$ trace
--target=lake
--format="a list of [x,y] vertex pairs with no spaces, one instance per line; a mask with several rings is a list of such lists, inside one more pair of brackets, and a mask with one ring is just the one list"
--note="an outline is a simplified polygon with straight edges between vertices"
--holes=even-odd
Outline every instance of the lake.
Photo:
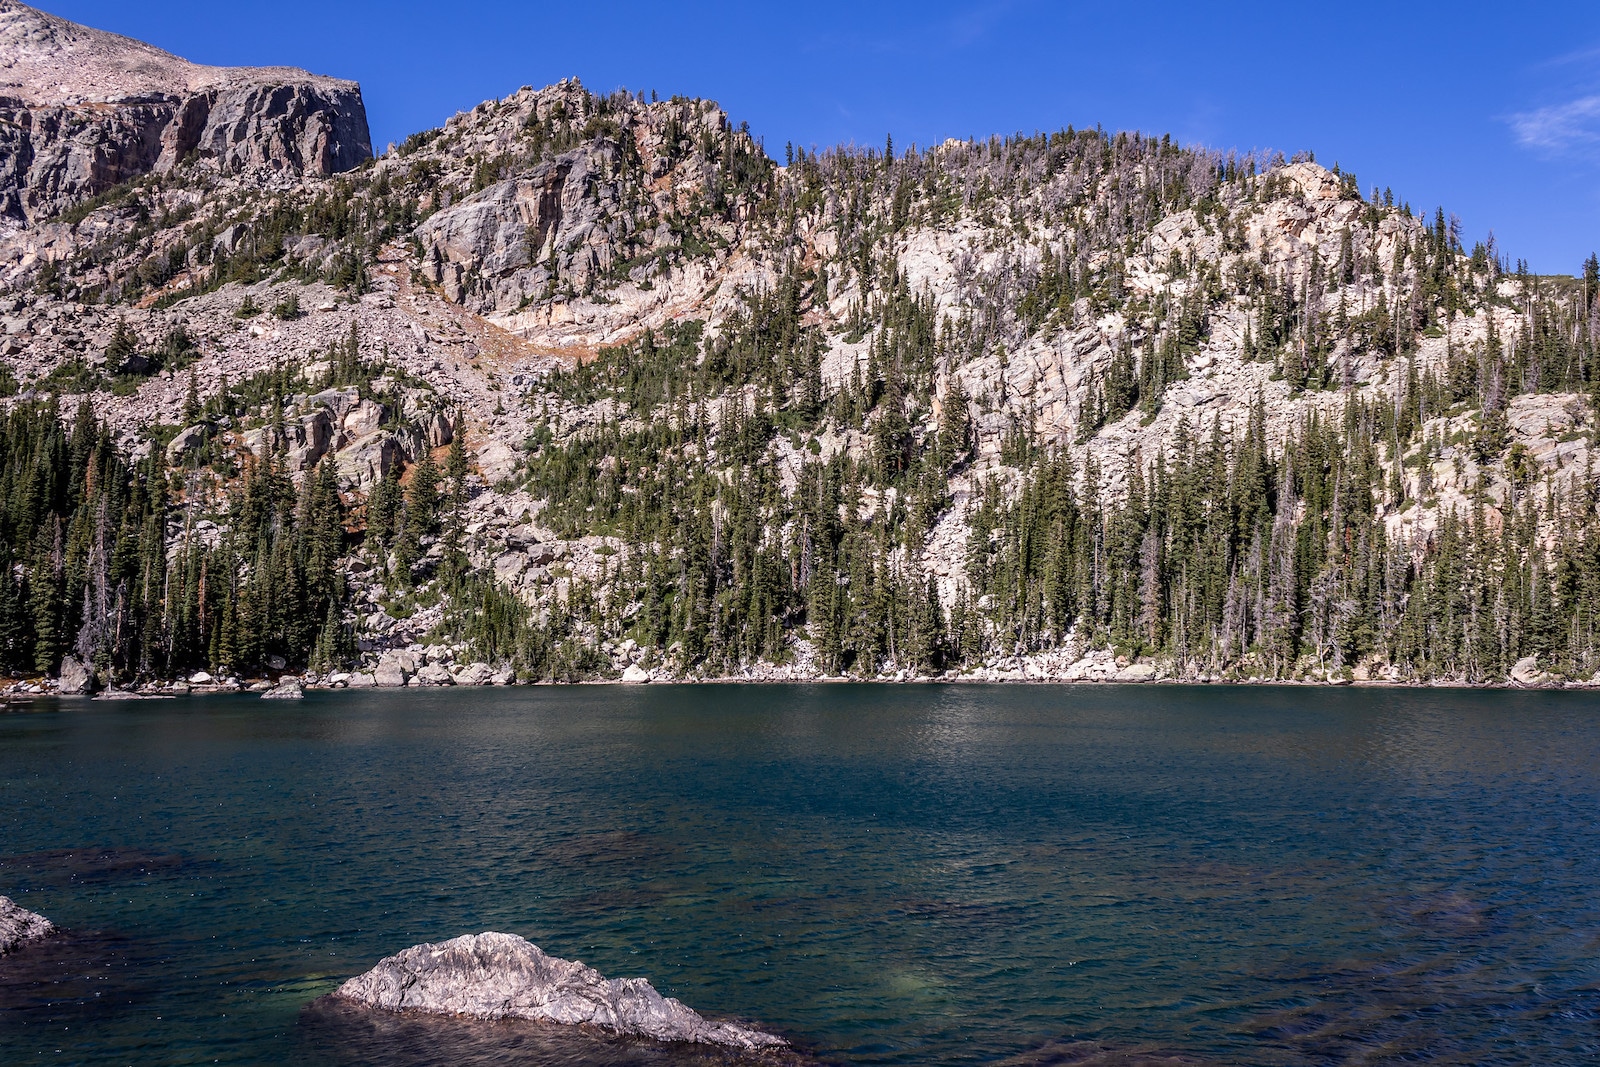
[[678,1051],[551,1034],[533,1027],[355,1016],[306,1005],[383,956],[415,944],[493,928],[618,977],[641,975],[703,1013],[759,1020],[824,1062],[847,1064],[1538,1064],[1600,1062],[1600,696],[1581,693],[1379,689],[991,686],[703,686],[313,692],[298,704],[235,696],[130,703],[43,701],[0,711],[0,890],[69,932],[0,962],[0,1063],[688,1063]]

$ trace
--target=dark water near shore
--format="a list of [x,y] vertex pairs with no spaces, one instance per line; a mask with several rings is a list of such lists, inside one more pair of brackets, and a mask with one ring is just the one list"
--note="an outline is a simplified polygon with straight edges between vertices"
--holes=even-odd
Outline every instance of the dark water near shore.
[[761,1020],[832,1063],[1600,1064],[1600,698],[1585,694],[1135,687],[709,687],[318,693],[293,706],[238,697],[127,704],[44,702],[0,713],[0,889],[71,933],[0,962],[0,1064],[691,1063],[671,1051],[533,1029],[346,1015],[304,1007],[387,952],[485,928],[512,931],[612,976],[642,975],[701,1011]]

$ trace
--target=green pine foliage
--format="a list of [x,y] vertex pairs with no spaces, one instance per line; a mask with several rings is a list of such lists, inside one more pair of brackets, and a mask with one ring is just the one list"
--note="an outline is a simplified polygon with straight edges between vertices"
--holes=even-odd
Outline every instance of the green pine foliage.
[[[559,676],[553,651],[565,642],[633,639],[712,675],[794,656],[800,638],[829,672],[937,671],[1068,646],[1166,657],[1190,675],[1279,678],[1392,665],[1406,678],[1498,679],[1525,655],[1573,678],[1600,668],[1589,587],[1600,582],[1600,522],[1593,490],[1541,485],[1525,455],[1507,447],[1506,404],[1519,391],[1595,391],[1595,346],[1568,303],[1549,299],[1514,346],[1496,339],[1454,352],[1445,367],[1419,374],[1411,359],[1393,401],[1349,392],[1336,425],[1311,416],[1284,441],[1269,445],[1262,399],[1238,431],[1181,422],[1168,450],[1134,461],[1124,491],[1110,492],[1088,452],[1036,440],[1032,428],[1015,422],[998,443],[1002,463],[966,509],[966,571],[943,597],[922,566],[935,525],[950,515],[949,477],[971,458],[971,400],[943,370],[971,339],[936,318],[890,262],[879,262],[885,291],[846,326],[865,351],[840,385],[824,389],[816,369],[821,337],[803,319],[817,292],[792,268],[774,292],[746,294],[746,309],[712,339],[696,323],[654,334],[549,379],[550,390],[575,403],[613,402],[614,416],[564,439],[530,440],[528,487],[549,502],[543,516],[566,536],[604,534],[620,546],[605,580],[573,594],[559,628],[526,629],[519,655],[536,675]],[[1082,400],[1086,433],[1137,410],[1152,415],[1206,333],[1221,281],[1196,268],[1197,285],[1153,314],[1140,349],[1119,348]],[[1480,485],[1470,507],[1442,510],[1437,533],[1426,543],[1391,543],[1386,515],[1433,502],[1428,471],[1444,450],[1442,419],[1476,409],[1478,431],[1451,444],[1516,471],[1517,499],[1496,507]],[[1305,295],[1261,285],[1250,344],[1304,389],[1335,388],[1332,346],[1301,318]],[[1446,313],[1447,276],[1414,322],[1419,330]],[[1437,227],[1415,253],[1431,264],[1450,246]],[[818,446],[848,435],[866,446],[854,456]],[[1413,352],[1417,333],[1401,327],[1395,352]]]
[[295,663],[344,661],[353,650],[343,612],[347,597],[341,560],[347,553],[346,511],[330,461],[324,463],[297,491],[274,461],[248,464],[232,492],[226,525],[206,523],[183,503],[183,478],[163,466],[160,452],[130,464],[86,403],[68,420],[53,400],[16,405],[0,424],[0,671],[53,674],[66,654],[76,655],[109,683],[171,677],[201,668],[228,673],[260,671],[274,655]]

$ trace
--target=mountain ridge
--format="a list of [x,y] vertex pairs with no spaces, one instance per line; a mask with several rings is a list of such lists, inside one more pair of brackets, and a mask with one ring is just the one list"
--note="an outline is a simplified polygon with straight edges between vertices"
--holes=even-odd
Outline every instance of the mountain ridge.
[[12,0],[0,0],[0,95],[15,97],[30,106],[116,102],[156,95],[180,95],[230,82],[261,81],[299,81],[351,89],[355,82],[318,75],[293,67],[227,67],[196,64],[136,39],[87,27]]
[[[1079,129],[898,152],[846,147],[769,161],[752,135],[709,101],[590,91],[569,81],[485,102],[344,175],[187,166],[151,172],[0,241],[0,312],[18,416],[77,405],[71,434],[119,440],[128,472],[163,488],[124,521],[162,524],[144,543],[148,640],[127,649],[105,643],[117,611],[98,600],[91,500],[59,512],[79,548],[49,549],[23,510],[1,525],[19,606],[57,572],[65,590],[48,627],[20,606],[12,662],[50,673],[71,653],[107,681],[153,684],[194,670],[249,676],[276,660],[338,683],[476,684],[500,678],[913,677],[1583,683],[1600,676],[1600,641],[1587,606],[1600,591],[1595,466],[1599,270],[1559,279],[1512,271],[1493,247],[1464,248],[1442,211],[1430,220],[1336,167],[1178,147],[1165,138]],[[67,446],[14,424],[13,454]],[[225,588],[191,579],[211,567],[231,576]]]

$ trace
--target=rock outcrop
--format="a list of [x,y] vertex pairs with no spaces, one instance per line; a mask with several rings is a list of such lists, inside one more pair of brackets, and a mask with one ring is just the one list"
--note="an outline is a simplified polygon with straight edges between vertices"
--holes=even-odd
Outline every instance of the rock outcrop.
[[9,0],[0,0],[0,215],[33,222],[147,173],[169,171],[193,155],[230,173],[259,168],[296,175],[326,175],[348,170],[371,158],[370,136],[359,85],[290,68],[227,68],[196,65],[138,41],[84,27]]
[[[452,120],[426,154],[430,159],[448,144],[450,156],[505,158],[514,173],[432,214],[415,232],[424,251],[421,270],[450,299],[523,336],[542,336],[565,348],[609,344],[672,319],[713,314],[721,264],[744,234],[754,191],[770,178],[771,165],[747,132],[733,127],[714,102],[677,98],[649,103],[625,96],[595,97],[573,80],[538,91],[524,90]],[[712,199],[724,200],[718,219],[706,219],[706,233],[690,236],[675,230],[671,222],[684,212],[698,212]],[[718,167],[748,171],[745,186],[717,182]],[[417,161],[401,157],[379,164],[398,175]]]
[[48,919],[36,913],[26,910],[7,897],[0,895],[0,957],[18,950],[29,943],[50,935],[56,928]]
[[371,971],[345,982],[333,995],[370,1007],[391,1011],[463,1016],[483,1020],[514,1018],[561,1024],[591,1026],[619,1034],[752,1050],[782,1047],[788,1043],[777,1036],[727,1022],[711,1022],[674,999],[661,996],[644,978],[608,979],[582,963],[553,958],[523,938],[505,933],[487,932],[414,947],[380,961]]

